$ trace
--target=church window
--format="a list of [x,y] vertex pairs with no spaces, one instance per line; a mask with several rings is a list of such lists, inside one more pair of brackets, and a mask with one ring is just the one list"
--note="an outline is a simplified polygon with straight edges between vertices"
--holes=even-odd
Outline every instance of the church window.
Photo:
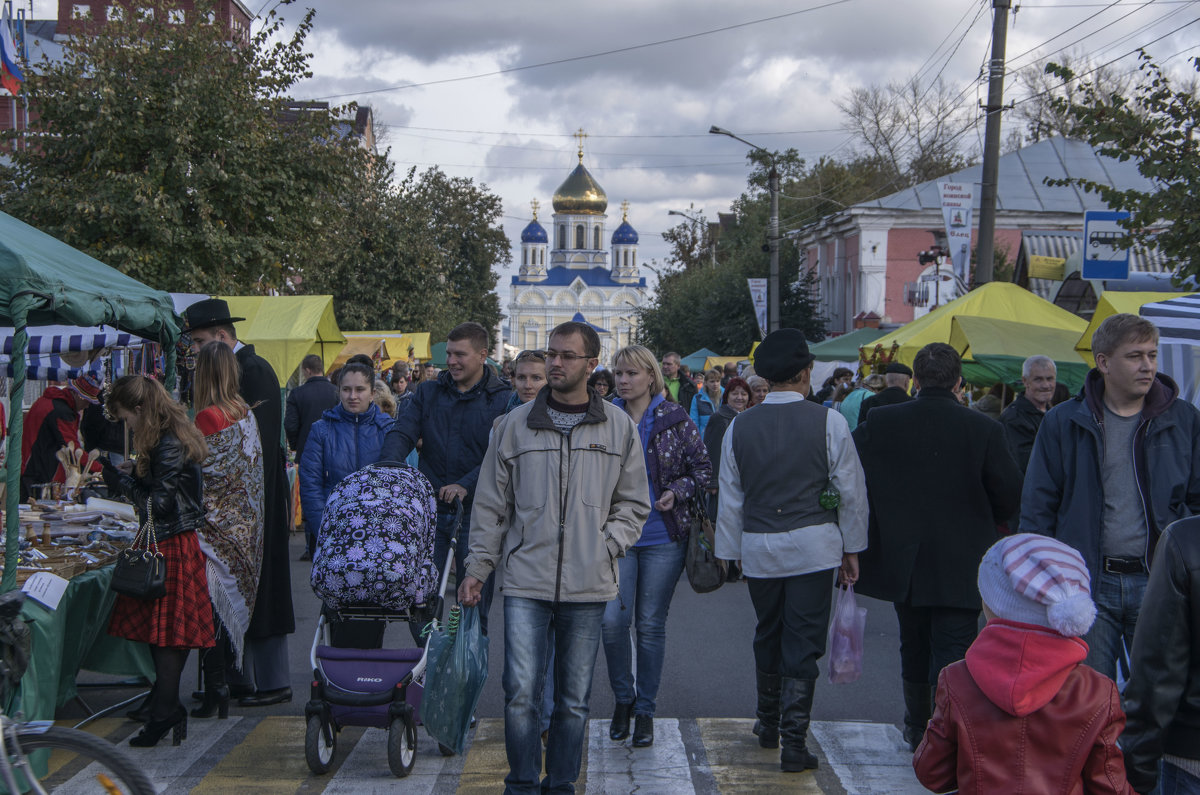
[[524,252],[523,250],[522,265],[525,266],[529,266],[529,252],[527,248]]
[[632,252],[632,263],[631,267],[634,269],[638,268],[637,267],[636,258],[636,252]]
[[567,239],[566,224],[558,224],[557,244],[557,248],[561,250],[567,247],[566,239]]
[[582,293],[586,288],[585,284],[580,279],[576,279],[571,288],[574,293],[578,296],[582,294]]
[[539,255],[539,265],[545,265],[545,250],[540,248]]
[[575,249],[585,249],[585,227],[581,224],[577,224],[575,230]]
[[593,249],[600,250],[601,248],[601,229],[599,225],[594,228],[593,245]]
[[630,253],[627,249],[624,253],[624,267],[627,268],[630,266]]

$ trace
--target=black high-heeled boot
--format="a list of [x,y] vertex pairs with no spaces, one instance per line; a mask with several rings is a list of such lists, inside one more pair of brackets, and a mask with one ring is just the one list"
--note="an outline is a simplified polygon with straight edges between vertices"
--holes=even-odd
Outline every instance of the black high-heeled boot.
[[154,698],[154,691],[153,686],[141,703],[136,707],[126,712],[126,716],[129,720],[141,723],[147,723],[151,718],[151,704]]
[[207,649],[203,654],[201,661],[204,677],[204,688],[202,704],[189,712],[193,718],[208,719],[216,713],[219,719],[226,719],[228,715],[230,696],[230,689],[226,684],[224,658],[212,649]]
[[182,705],[178,705],[171,715],[166,720],[150,720],[136,736],[131,739],[129,744],[134,747],[154,747],[168,731],[172,731],[172,746],[179,746],[187,734],[187,722],[188,714]]

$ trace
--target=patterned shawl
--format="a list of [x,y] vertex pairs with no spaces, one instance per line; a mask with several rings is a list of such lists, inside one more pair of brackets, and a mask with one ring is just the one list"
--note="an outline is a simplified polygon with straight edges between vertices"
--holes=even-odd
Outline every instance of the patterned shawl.
[[210,452],[203,464],[205,525],[199,534],[206,561],[210,597],[217,615],[229,634],[235,652],[237,669],[241,669],[244,639],[254,607],[263,555],[264,480],[262,448],[254,414],[250,413],[239,422],[205,437]]

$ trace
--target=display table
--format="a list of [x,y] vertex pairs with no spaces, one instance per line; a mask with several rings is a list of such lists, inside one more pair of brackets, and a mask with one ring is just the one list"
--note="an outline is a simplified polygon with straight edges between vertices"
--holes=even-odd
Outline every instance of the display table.
[[76,674],[81,669],[120,676],[153,678],[153,668],[148,645],[110,636],[107,632],[109,618],[116,595],[109,587],[113,569],[111,565],[75,576],[70,581],[57,610],[51,611],[31,599],[26,599],[21,615],[32,631],[31,661],[9,710],[11,716],[22,710],[25,720],[53,720],[57,709],[76,696]]

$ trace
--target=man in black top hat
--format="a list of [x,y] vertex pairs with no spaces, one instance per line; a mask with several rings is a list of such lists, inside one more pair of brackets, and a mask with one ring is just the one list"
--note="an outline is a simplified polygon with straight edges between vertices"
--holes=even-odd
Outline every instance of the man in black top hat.
[[240,704],[244,706],[263,706],[290,701],[291,697],[287,635],[295,631],[295,625],[290,584],[290,564],[288,550],[289,494],[281,436],[283,411],[279,381],[269,363],[255,353],[253,346],[238,341],[234,324],[245,319],[231,316],[226,300],[214,298],[197,302],[184,311],[193,354],[210,341],[219,341],[233,350],[241,371],[240,393],[253,410],[262,442],[264,469],[264,509],[263,556],[255,607],[246,636],[245,659],[242,673],[227,666],[226,674],[232,683],[231,692],[241,692]]
[[885,405],[892,405],[906,402],[915,399],[909,393],[909,386],[913,374],[911,368],[899,362],[891,362],[886,367],[884,373],[886,387],[882,391],[863,400],[860,409],[858,421],[859,426],[865,421],[871,409]]
[[716,532],[715,555],[724,560],[740,560],[757,617],[754,647],[758,701],[755,731],[762,747],[775,748],[782,740],[781,769],[789,773],[817,767],[817,759],[807,750],[806,739],[820,658],[825,653],[834,570],[840,570],[842,580],[852,584],[858,577],[857,553],[866,547],[868,515],[864,479],[847,422],[840,413],[805,399],[809,391],[813,360],[802,331],[783,328],[768,335],[755,351],[755,371],[771,385],[764,402],[738,415],[730,424],[722,442],[720,485],[721,500]]

